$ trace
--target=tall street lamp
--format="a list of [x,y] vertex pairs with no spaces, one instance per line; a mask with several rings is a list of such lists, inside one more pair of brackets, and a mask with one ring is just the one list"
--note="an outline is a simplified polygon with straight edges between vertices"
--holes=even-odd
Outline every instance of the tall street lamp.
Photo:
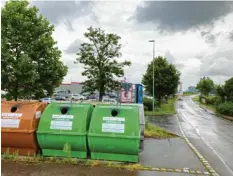
[[155,53],[154,55],[155,47],[155,40],[150,40],[148,41],[153,43],[153,111],[154,113],[155,102],[154,102],[155,100],[155,96],[154,95],[155,91],[154,86],[154,57]]

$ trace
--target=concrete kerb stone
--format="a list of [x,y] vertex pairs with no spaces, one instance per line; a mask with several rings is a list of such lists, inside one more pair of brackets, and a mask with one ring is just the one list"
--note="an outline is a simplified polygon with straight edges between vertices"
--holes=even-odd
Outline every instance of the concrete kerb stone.
[[189,140],[182,129],[179,121],[178,120],[179,127],[183,136],[183,138],[194,153],[196,154],[200,161],[209,172],[205,172],[208,173],[209,173],[214,176],[218,176],[217,172],[211,167],[209,163],[199,152],[193,145]]
[[[155,167],[143,166],[140,168],[135,170],[151,171],[164,172],[185,173],[188,173],[195,174],[199,173],[203,175],[205,173],[201,171],[188,170],[190,169],[188,168],[179,169],[171,168],[165,168]],[[24,161],[22,160],[17,160],[20,162],[39,163],[44,161],[33,161],[34,157],[22,156],[24,157],[20,157],[18,158],[25,159]],[[126,168],[122,166],[124,166],[124,162],[111,162],[117,164],[122,164],[120,168]],[[53,158],[51,157],[49,157],[44,160],[46,163],[57,163],[52,161],[50,162],[46,162],[46,161],[50,161],[50,158]],[[79,161],[85,161],[87,160],[81,159],[77,159],[77,163]],[[109,162],[107,161],[100,161],[102,163],[104,163],[102,164]],[[88,160],[91,161],[95,161],[93,160]],[[2,159],[4,160],[3,156]],[[208,173],[210,172],[205,172]]]

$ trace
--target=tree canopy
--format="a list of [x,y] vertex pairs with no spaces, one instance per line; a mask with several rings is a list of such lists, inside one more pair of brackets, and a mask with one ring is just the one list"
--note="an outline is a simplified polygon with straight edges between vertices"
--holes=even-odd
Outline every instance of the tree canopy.
[[[166,95],[174,95],[177,91],[178,86],[180,78],[180,73],[173,64],[169,64],[166,58],[159,56],[156,58],[154,58],[154,80],[155,88],[154,92],[155,96],[158,100],[159,104],[161,103],[161,99]],[[153,61],[151,61],[151,62],[148,66],[146,72],[143,76],[142,83],[144,84],[146,91],[152,95],[153,93]]]
[[95,28],[89,27],[84,35],[89,41],[89,43],[82,43],[77,54],[78,58],[77,57],[77,62],[84,65],[85,70],[81,75],[86,76],[86,80],[83,84],[83,92],[93,92],[98,89],[99,93],[99,100],[102,100],[102,97],[105,93],[105,91],[110,91],[115,89],[119,86],[119,82],[115,80],[118,77],[122,77],[124,74],[123,66],[129,66],[132,64],[128,61],[120,62],[116,60],[121,56],[120,48],[121,50],[121,45],[119,42],[121,36],[111,33],[107,33],[99,28]]
[[52,94],[55,88],[60,85],[64,77],[67,73],[67,67],[60,61],[61,57],[61,52],[56,45],[56,43],[52,37],[52,34],[54,30],[54,26],[50,24],[48,20],[41,15],[38,14],[38,10],[35,6],[29,7],[29,2],[25,0],[21,1],[7,1],[5,5],[2,9],[1,30],[2,35],[1,46],[1,62],[2,66],[1,73],[1,83],[2,89],[8,91],[7,95],[8,99],[29,98],[40,98],[44,96],[45,90],[50,95]]
[[229,79],[225,82],[224,89],[224,91],[228,101],[232,101],[233,103],[233,77]]
[[213,80],[208,77],[203,77],[203,79],[202,77],[197,85],[197,89],[198,88],[202,95],[208,96],[211,91],[215,89],[215,86]]

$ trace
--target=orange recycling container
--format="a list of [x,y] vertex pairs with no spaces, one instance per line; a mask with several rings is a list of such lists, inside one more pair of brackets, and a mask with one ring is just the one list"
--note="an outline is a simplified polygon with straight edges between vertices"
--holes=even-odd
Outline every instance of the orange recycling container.
[[47,105],[47,103],[40,102],[12,101],[5,101],[1,103],[1,153],[5,153],[7,150],[10,153],[16,152],[20,155],[35,155],[38,151],[39,147],[36,136],[36,132],[41,115],[43,111]]

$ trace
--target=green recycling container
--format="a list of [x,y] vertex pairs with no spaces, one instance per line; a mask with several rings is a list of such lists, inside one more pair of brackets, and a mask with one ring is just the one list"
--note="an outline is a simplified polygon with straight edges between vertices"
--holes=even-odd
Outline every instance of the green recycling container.
[[42,114],[40,122],[38,127],[37,136],[38,142],[42,151],[43,156],[58,156],[64,157],[66,156],[80,158],[87,158],[87,131],[89,127],[91,115],[93,110],[93,106],[89,104],[61,103],[54,103],[49,104]]
[[139,157],[140,135],[139,111],[137,106],[98,105],[97,104],[93,112],[88,133],[88,143],[91,155],[91,159],[109,160],[129,162],[138,162]]

